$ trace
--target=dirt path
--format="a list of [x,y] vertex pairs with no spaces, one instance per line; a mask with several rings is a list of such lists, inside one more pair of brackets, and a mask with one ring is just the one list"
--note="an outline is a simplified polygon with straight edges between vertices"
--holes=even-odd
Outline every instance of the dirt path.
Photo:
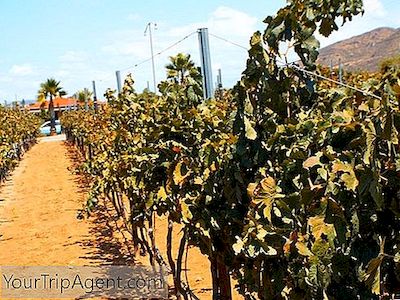
[[[68,150],[61,138],[45,138],[29,151],[6,183],[0,187],[0,265],[31,265],[44,266],[55,265],[64,266],[68,265],[79,266],[89,265],[94,266],[109,264],[132,264],[139,263],[148,264],[148,259],[144,257],[133,258],[129,251],[129,234],[125,234],[126,240],[121,232],[116,230],[117,222],[113,221],[112,211],[99,210],[90,219],[78,220],[76,216],[86,198],[86,192],[79,177],[70,173],[73,168],[74,152]],[[211,299],[211,277],[208,259],[195,248],[189,249],[188,260],[188,275],[191,288],[200,299]],[[166,261],[165,239],[167,232],[167,223],[165,219],[156,221],[156,237],[162,253]],[[179,235],[178,228],[174,235],[174,250],[178,249]],[[234,292],[235,300],[240,298]]]
[[5,185],[0,188],[0,247],[0,265],[87,265],[95,262],[90,257],[94,249],[82,247],[82,241],[87,241],[90,237],[90,224],[86,221],[78,221],[76,217],[77,211],[82,205],[84,194],[80,192],[76,180],[78,179],[67,169],[72,166],[66,149],[61,141],[46,140],[35,145],[26,155]]

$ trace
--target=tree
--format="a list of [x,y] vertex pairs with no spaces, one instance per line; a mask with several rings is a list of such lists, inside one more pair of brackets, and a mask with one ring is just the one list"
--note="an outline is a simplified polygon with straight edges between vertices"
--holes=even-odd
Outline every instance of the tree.
[[177,83],[184,85],[188,83],[187,80],[190,77],[201,83],[201,74],[198,68],[195,67],[195,63],[191,59],[190,54],[179,53],[175,56],[170,56],[170,63],[166,65],[167,73],[167,78],[172,80]]
[[380,62],[380,68],[382,73],[384,73],[392,69],[392,71],[395,69],[399,69],[400,67],[400,55],[395,55],[397,56],[390,57],[385,59]]
[[198,67],[196,67],[189,54],[178,53],[176,56],[169,56],[170,63],[166,65],[167,75],[167,80],[160,83],[159,85],[159,89],[162,94],[167,95],[177,101],[180,99],[186,99],[193,103],[199,102],[203,95],[202,88],[202,80],[201,73]]
[[75,96],[80,104],[84,104],[85,108],[85,110],[88,110],[88,104],[91,99],[93,95],[93,93],[87,88],[82,89],[84,90],[80,90],[76,92]]
[[40,84],[40,88],[38,92],[38,101],[42,102],[49,98],[49,104],[48,109],[50,113],[51,125],[51,133],[55,132],[55,115],[53,97],[60,97],[66,95],[66,93],[64,90],[60,85],[60,81],[58,81],[53,78],[49,78],[44,82]]

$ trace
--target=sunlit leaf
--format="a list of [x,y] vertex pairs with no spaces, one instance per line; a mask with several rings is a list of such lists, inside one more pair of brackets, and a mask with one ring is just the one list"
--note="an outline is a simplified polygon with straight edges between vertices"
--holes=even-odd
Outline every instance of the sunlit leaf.
[[193,217],[193,216],[189,208],[189,205],[184,201],[182,201],[181,204],[181,211],[182,217],[184,222],[188,223]]
[[255,129],[253,127],[251,123],[247,117],[245,116],[244,116],[245,134],[246,138],[250,139],[251,140],[255,140],[257,137],[257,133]]
[[311,251],[304,242],[297,242],[295,245],[299,253],[300,254],[304,256],[311,256],[314,254]]
[[182,168],[183,166],[182,162],[180,162],[176,164],[173,174],[173,179],[175,184],[178,185],[182,185],[182,184],[185,180],[190,174],[190,171],[187,171],[183,176],[182,172]]
[[341,178],[347,188],[350,190],[356,191],[357,185],[358,187],[359,182],[354,173],[354,172],[349,173],[351,174],[347,173],[343,174],[342,173]]
[[380,256],[379,257],[371,259],[367,266],[367,268],[364,274],[362,274],[361,279],[365,282],[367,286],[371,288],[372,293],[377,294],[375,295],[380,295],[380,269],[382,262],[383,258],[384,257]]
[[333,224],[329,224],[325,223],[324,218],[323,216],[318,216],[314,217],[310,217],[308,220],[308,225],[311,226],[313,236],[317,239],[321,238],[322,234],[323,235],[327,236],[329,240],[333,240],[336,236],[336,232]]
[[236,241],[232,246],[233,249],[236,254],[238,254],[243,250],[244,246],[244,244],[243,240],[238,237],[236,237]]
[[310,157],[306,160],[303,162],[303,168],[304,168],[308,169],[321,164],[320,159],[320,158],[316,156],[311,156],[313,157]]
[[167,194],[165,189],[162,185],[162,187],[160,187],[159,192],[158,190],[157,196],[159,199],[166,200],[167,198]]

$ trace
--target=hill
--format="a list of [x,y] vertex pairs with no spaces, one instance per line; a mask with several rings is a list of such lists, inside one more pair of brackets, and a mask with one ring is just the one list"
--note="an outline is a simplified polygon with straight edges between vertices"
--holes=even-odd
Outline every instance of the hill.
[[353,71],[357,70],[376,71],[379,69],[379,63],[386,58],[392,57],[400,54],[400,29],[390,28],[384,27],[386,28],[378,28],[371,31],[333,44],[323,48],[320,51],[318,62],[323,65],[328,66],[332,65],[337,68],[340,58],[343,65],[344,69]]

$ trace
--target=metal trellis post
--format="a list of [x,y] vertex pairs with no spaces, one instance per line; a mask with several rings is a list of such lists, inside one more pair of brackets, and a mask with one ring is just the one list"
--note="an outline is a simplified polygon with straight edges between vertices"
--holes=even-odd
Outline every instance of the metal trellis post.
[[200,49],[201,69],[203,81],[203,89],[204,99],[208,99],[213,97],[213,84],[211,64],[211,60],[209,44],[209,37],[207,28],[199,28],[198,33],[199,43]]

